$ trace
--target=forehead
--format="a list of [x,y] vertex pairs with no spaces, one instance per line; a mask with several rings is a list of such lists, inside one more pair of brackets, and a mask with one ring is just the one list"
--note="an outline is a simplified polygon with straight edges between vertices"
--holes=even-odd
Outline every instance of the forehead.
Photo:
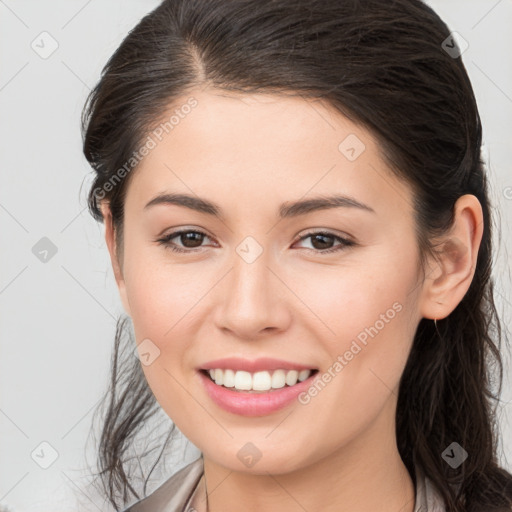
[[[391,203],[402,208],[411,206],[410,192],[405,183],[399,181],[389,170],[381,157],[377,143],[368,131],[352,122],[324,102],[301,97],[266,94],[244,94],[213,90],[192,92],[175,101],[154,125],[147,135],[154,143],[152,148],[139,164],[126,198],[141,208],[156,194],[171,191],[210,197],[215,202],[222,203],[227,194],[252,207],[261,207],[265,203],[286,201],[309,195],[340,193],[350,195],[365,203],[372,203],[375,209],[390,209]],[[190,103],[190,98],[194,99],[195,107],[179,109]]]

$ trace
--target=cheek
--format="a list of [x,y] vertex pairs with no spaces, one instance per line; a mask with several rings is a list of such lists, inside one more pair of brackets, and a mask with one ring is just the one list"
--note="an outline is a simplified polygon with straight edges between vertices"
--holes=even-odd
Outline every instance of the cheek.
[[331,272],[304,272],[300,280],[295,280],[293,289],[306,308],[304,312],[308,317],[316,317],[319,327],[327,333],[326,339],[330,339],[334,345],[357,335],[376,323],[379,331],[392,323],[396,324],[401,321],[398,310],[405,307],[404,302],[411,300],[407,296],[413,274],[405,267],[401,273],[392,273],[374,267],[371,271],[364,269],[362,265],[356,268],[335,269]]
[[170,264],[160,257],[158,261],[151,255],[138,251],[126,267],[125,278],[127,296],[129,301],[136,343],[146,342],[158,356],[151,364],[142,366],[147,380],[156,398],[169,414],[175,411],[186,411],[190,406],[189,398],[180,385],[183,381],[182,374],[184,369],[194,364],[191,360],[190,341],[198,338],[197,332],[203,323],[199,317],[204,314],[201,301],[215,283],[217,274],[197,271],[199,266]]
[[126,262],[125,280],[126,292],[130,305],[133,322],[140,336],[153,338],[156,344],[165,344],[175,331],[183,328],[194,314],[194,308],[211,285],[206,274],[200,271],[200,266],[172,264],[166,258],[165,248],[141,248],[144,244],[140,244],[138,249],[133,248]]
[[[392,387],[398,382],[407,358],[414,332],[415,304],[415,294],[411,290],[416,277],[416,270],[410,260],[398,262],[390,254],[389,258],[374,259],[365,264],[352,265],[350,269],[337,269],[332,272],[318,273],[300,281],[294,289],[299,297],[307,298],[304,302],[308,308],[301,318],[312,318],[306,323],[320,339],[332,365],[341,358],[341,364],[347,379],[356,381],[363,386],[375,384],[380,378]],[[335,367],[341,372],[340,364]]]
[[[414,269],[409,265],[401,273],[352,271],[336,279],[316,279],[314,287],[303,281],[302,296],[308,297],[308,305],[322,321],[312,316],[308,324],[318,326],[314,334],[325,332],[319,339],[326,363],[320,375],[322,383],[310,388],[307,396],[302,397],[305,407],[315,412],[319,429],[328,431],[334,425],[343,425],[339,435],[350,437],[366,427],[398,390],[398,385],[406,363],[414,332],[412,319],[414,310],[413,294],[409,294],[411,282],[414,278]],[[305,295],[306,287],[310,291]]]
[[[191,281],[194,277],[180,271],[178,266],[171,267],[160,264],[149,266],[139,271],[129,273],[126,279],[127,294],[129,299],[136,342],[150,343],[151,350],[157,355],[151,364],[142,364],[142,368],[149,386],[158,402],[170,417],[177,420],[177,424],[181,425],[181,419],[197,413],[194,403],[186,391],[191,383],[183,379],[183,369],[191,367],[189,356],[190,340],[194,338],[193,330],[197,323],[194,319],[199,311],[198,304],[205,291],[206,284],[196,281]],[[190,283],[198,283],[196,286]]]

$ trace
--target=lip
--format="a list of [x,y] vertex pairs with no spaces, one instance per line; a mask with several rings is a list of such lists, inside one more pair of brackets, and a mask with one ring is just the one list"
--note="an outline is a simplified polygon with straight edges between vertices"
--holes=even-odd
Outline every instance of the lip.
[[230,388],[218,385],[213,381],[209,377],[204,370],[198,369],[198,374],[208,395],[214,403],[223,409],[231,413],[243,416],[251,417],[268,415],[281,409],[291,404],[300,394],[308,389],[312,384],[314,379],[319,375],[318,371],[314,372],[306,379],[292,386],[287,386],[267,392],[256,393],[252,393],[241,391],[234,391]]
[[239,370],[254,373],[260,371],[267,371],[280,369],[291,370],[315,370],[319,369],[311,366],[301,364],[273,358],[260,358],[253,360],[249,360],[236,357],[229,357],[210,361],[197,368],[198,370],[221,369],[231,369],[235,371]]

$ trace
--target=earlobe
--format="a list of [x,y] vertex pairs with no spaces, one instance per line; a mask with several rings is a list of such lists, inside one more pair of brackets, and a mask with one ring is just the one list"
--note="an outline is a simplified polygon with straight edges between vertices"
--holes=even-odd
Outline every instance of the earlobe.
[[449,233],[437,244],[436,257],[431,266],[431,270],[425,278],[422,301],[421,313],[424,318],[439,319],[447,317],[457,306],[463,298],[470,286],[475,272],[478,254],[483,232],[483,215],[480,202],[474,195],[466,194],[458,199],[455,205],[454,220],[453,225]]
[[116,246],[115,234],[110,207],[108,203],[102,202],[100,206],[105,226],[105,240],[109,252],[114,275],[118,288],[123,306],[124,309],[129,316],[131,315],[122,268],[119,262]]

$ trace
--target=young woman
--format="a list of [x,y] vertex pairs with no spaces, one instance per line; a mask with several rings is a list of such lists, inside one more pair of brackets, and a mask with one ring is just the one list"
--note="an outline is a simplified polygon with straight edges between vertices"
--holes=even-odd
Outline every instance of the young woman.
[[[494,401],[502,391],[501,330],[493,298],[490,202],[481,150],[482,131],[475,98],[455,40],[442,20],[420,0],[257,0],[165,0],[130,32],[108,63],[84,110],[84,154],[96,173],[88,201],[93,216],[106,224],[105,237],[126,316],[118,322],[110,388],[100,446],[100,473],[109,499],[118,511],[137,499],[126,511],[370,511],[391,512],[512,510],[512,476],[498,465]],[[162,410],[174,423],[153,462],[157,465],[176,426],[201,452],[200,458],[169,478],[144,499],[129,471],[135,436]]]

